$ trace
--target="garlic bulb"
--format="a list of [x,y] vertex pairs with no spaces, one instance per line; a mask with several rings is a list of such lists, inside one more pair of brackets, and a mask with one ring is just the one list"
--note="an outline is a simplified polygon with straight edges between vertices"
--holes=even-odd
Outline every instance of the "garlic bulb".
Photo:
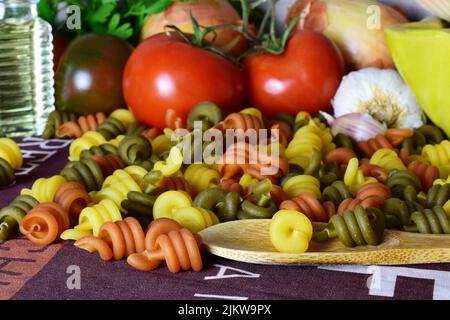
[[393,70],[383,70],[375,68],[368,68],[349,73],[343,80],[332,102],[334,110],[335,118],[350,113],[368,113],[375,119],[389,127],[416,128],[424,124],[425,116],[414,95],[397,71]]

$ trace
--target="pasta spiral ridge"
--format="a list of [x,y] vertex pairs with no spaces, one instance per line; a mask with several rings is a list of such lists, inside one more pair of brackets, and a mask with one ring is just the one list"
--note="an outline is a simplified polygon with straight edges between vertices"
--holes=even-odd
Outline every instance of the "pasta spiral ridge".
[[82,136],[85,132],[90,131],[95,131],[98,127],[106,118],[104,113],[100,112],[92,116],[92,114],[84,116],[80,116],[74,121],[65,122],[56,129],[56,136],[60,138],[67,137],[71,138],[75,137],[78,138]]
[[121,202],[127,198],[127,194],[132,191],[143,193],[139,185],[139,182],[136,182],[132,175],[126,171],[126,167],[124,170],[120,169],[115,171],[112,175],[105,179],[102,189],[94,195],[94,200],[98,202],[105,199],[108,199],[115,203],[120,209],[121,211],[125,212],[125,209],[121,207]]
[[113,201],[107,199],[101,201],[97,204],[91,207],[87,207],[82,210],[79,216],[78,226],[77,224],[73,229],[69,229],[65,231],[61,234],[61,239],[66,240],[78,240],[84,237],[89,236],[98,236],[101,226],[105,223],[109,221],[118,221],[123,220],[119,209]]
[[442,130],[435,126],[426,124],[414,130],[413,136],[404,140],[402,147],[406,149],[409,154],[413,155],[417,154],[421,154],[423,147],[429,144],[434,145],[441,143],[445,138]]
[[240,207],[241,201],[239,194],[235,192],[227,192],[217,188],[213,188],[211,189],[207,189],[198,194],[193,203],[194,206],[209,210],[215,213],[221,222],[231,221],[236,219],[237,214]]
[[322,200],[325,201],[331,201],[335,206],[339,206],[340,203],[346,199],[352,198],[352,195],[349,189],[345,184],[344,182],[340,181],[335,181],[329,186],[324,189],[322,193]]
[[345,170],[347,166],[351,159],[356,158],[356,154],[355,153],[352,149],[346,148],[337,148],[327,153],[324,157],[324,161],[325,163],[329,163],[333,161],[335,161],[341,170],[341,172],[345,172]]
[[347,211],[342,215],[335,215],[331,217],[330,221],[325,229],[319,232],[314,232],[313,236],[313,240],[319,242],[323,242],[329,239],[336,237],[347,247],[351,247],[367,245],[375,246],[381,243],[385,226],[384,214],[378,209],[374,208],[369,208],[365,209],[358,205],[353,211]]
[[362,171],[364,176],[369,177],[373,177],[379,181],[379,182],[386,183],[389,175],[389,171],[377,165],[371,164],[370,163],[368,159],[362,159],[360,165],[359,169]]
[[202,164],[191,164],[184,173],[184,177],[195,189],[197,193],[207,189],[214,185],[218,184],[221,178],[219,172],[206,166]]
[[159,219],[152,223],[147,234],[156,239],[153,250],[147,250],[139,254],[133,254],[128,257],[127,262],[136,269],[143,271],[149,271],[158,267],[164,260],[170,272],[175,273],[181,270],[187,270],[192,269],[195,271],[202,271],[203,265],[200,250],[201,240],[190,231],[184,228],[175,228],[164,230],[164,233],[159,233],[160,229],[157,224],[165,224],[167,219]]
[[66,182],[65,178],[61,175],[57,175],[50,178],[40,178],[34,182],[31,189],[25,189],[27,188],[21,190],[21,195],[29,195],[35,198],[40,203],[48,203],[54,201],[54,197],[59,187]]
[[365,177],[363,173],[359,168],[359,162],[357,158],[352,158],[348,164],[345,172],[343,181],[349,188],[352,193],[356,193],[361,187],[368,183],[377,182],[376,178],[370,177]]
[[405,170],[401,171],[395,170],[390,173],[387,183],[387,185],[391,190],[392,194],[396,197],[406,200],[415,201],[417,200],[417,195],[422,189],[421,183],[419,178],[413,173],[409,171]]
[[111,116],[105,120],[97,127],[96,131],[103,136],[106,140],[110,140],[116,137],[125,133],[126,132],[126,128],[124,124],[119,120]]
[[145,249],[145,236],[144,231],[138,221],[132,217],[128,217],[122,221],[110,222],[112,221],[107,222],[101,226],[97,237],[85,237],[76,241],[74,245],[91,253],[98,252],[101,259],[105,261],[110,261],[111,259],[120,260],[129,256],[135,253],[142,253]]
[[410,211],[406,202],[400,199],[396,198],[391,198],[386,200],[386,202],[382,205],[381,210],[385,216],[386,224],[386,228],[391,229],[402,230],[404,226],[409,224],[410,215]]
[[39,202],[31,196],[25,195],[20,195],[13,200],[9,205],[1,209],[0,210],[0,240],[4,241],[9,239],[17,235],[19,230],[19,227],[23,219],[30,210],[39,204]]
[[67,181],[72,182],[78,182],[84,186],[88,191],[96,191],[101,189],[104,181],[104,176],[102,168],[98,164],[98,163],[92,159],[86,159],[79,161],[73,161],[68,163],[60,173]]
[[440,144],[432,145],[429,144],[424,146],[422,150],[422,154],[423,158],[433,165],[437,167],[448,165],[450,164],[450,140],[443,140]]
[[119,155],[123,162],[128,165],[137,165],[149,159],[152,154],[152,146],[150,142],[144,137],[139,135],[133,136],[127,136],[120,142],[118,150],[119,151]]
[[328,222],[331,217],[336,214],[336,207],[334,203],[330,201],[327,201],[322,204],[315,197],[308,193],[304,193],[290,200],[287,200],[281,203],[280,209],[293,210],[298,211],[305,214],[311,221]]
[[83,159],[90,158],[94,156],[104,156],[109,154],[118,155],[118,148],[113,145],[109,143],[105,143],[98,146],[94,146],[81,152],[80,157],[81,161]]
[[425,206],[428,208],[432,208],[436,206],[439,206],[444,207],[450,198],[450,184],[446,184],[442,185],[436,185],[432,186],[428,192],[428,193],[425,200]]
[[68,212],[70,220],[70,226],[74,226],[77,222],[80,214],[83,209],[88,206],[92,203],[92,199],[87,192],[84,186],[77,182],[66,182],[59,187],[55,194],[54,201],[55,203],[59,204],[62,208]]
[[261,150],[258,150],[256,146],[245,143],[235,143],[230,146],[222,157],[219,162],[218,169],[222,176],[222,179],[230,179],[245,173],[259,180],[269,179],[273,182],[275,182],[284,175],[288,173],[289,167],[288,163],[284,158],[273,155]]
[[227,116],[224,120],[224,130],[237,130],[239,129],[245,132],[250,129],[251,130],[255,130],[258,135],[259,130],[264,128],[263,124],[259,118],[253,115],[240,112],[241,113],[233,113]]
[[147,226],[153,219],[153,211],[152,213],[153,206],[156,200],[156,196],[144,194],[138,192],[132,191],[127,194],[127,198],[121,202],[121,206],[127,211],[127,215],[135,218],[143,225]]
[[444,209],[440,206],[436,206],[431,209],[425,209],[422,211],[417,211],[412,213],[410,217],[410,225],[404,226],[404,230],[410,232],[416,232],[424,234],[450,234],[450,221]]
[[201,121],[202,125],[202,131],[206,130],[216,125],[222,121],[222,112],[218,106],[213,103],[209,102],[203,102],[193,108],[190,112],[187,119],[187,124],[189,129],[194,129],[194,125],[196,121]]
[[317,198],[321,197],[320,183],[318,179],[312,176],[308,175],[298,175],[289,179],[284,183],[282,187],[287,196],[291,199],[303,193],[309,192]]
[[439,178],[439,169],[433,165],[429,165],[425,164],[418,160],[416,160],[411,162],[408,166],[408,170],[413,173],[420,178],[423,189],[426,193],[430,189],[433,184],[433,182]]
[[370,160],[370,164],[378,165],[378,166],[390,171],[391,170],[395,169],[400,170],[406,170],[406,168],[404,164],[395,151],[390,149],[383,148],[378,150],[372,155],[372,156]]
[[70,220],[68,212],[58,204],[54,203],[42,203],[33,208],[25,217],[20,224],[20,231],[31,241],[36,244],[46,246],[56,241],[64,230],[67,230],[70,226]]
[[69,148],[69,158],[71,161],[75,161],[79,160],[82,152],[95,146],[99,146],[103,144],[107,143],[104,137],[99,133],[95,131],[89,131],[85,133],[79,138],[78,138],[72,142]]
[[364,156],[371,158],[375,152],[381,149],[394,149],[394,146],[393,146],[385,135],[378,135],[366,141],[361,141],[357,143],[357,146]]

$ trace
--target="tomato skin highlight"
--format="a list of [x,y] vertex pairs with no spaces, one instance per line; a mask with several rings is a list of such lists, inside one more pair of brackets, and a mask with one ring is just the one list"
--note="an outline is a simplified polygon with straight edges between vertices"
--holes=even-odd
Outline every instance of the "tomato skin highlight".
[[251,55],[244,60],[245,68],[245,78],[247,105],[258,108],[270,117],[277,112],[286,112],[294,115],[299,111],[307,111],[314,114],[320,110],[331,111],[331,101],[337,90],[345,71],[342,57],[333,42],[319,32],[303,30],[293,33],[286,46],[285,52],[280,55],[274,55],[267,53],[262,53]]
[[166,127],[165,116],[168,109],[173,109],[185,122],[191,109],[198,104],[205,101],[210,101],[217,104],[222,110],[232,112],[240,109],[243,102],[244,77],[241,69],[230,61],[218,55],[200,48],[192,46],[177,34],[158,34],[147,39],[138,46],[131,56],[125,68],[123,80],[123,89],[126,102],[139,121],[149,126],[162,128]]

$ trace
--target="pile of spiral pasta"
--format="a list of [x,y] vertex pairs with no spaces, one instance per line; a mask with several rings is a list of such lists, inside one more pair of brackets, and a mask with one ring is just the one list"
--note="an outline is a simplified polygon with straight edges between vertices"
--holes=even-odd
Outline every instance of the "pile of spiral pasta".
[[[271,120],[265,120],[258,109],[251,108],[224,116],[215,104],[203,103],[191,110],[186,126],[172,114],[167,114],[167,129],[149,128],[137,123],[130,110],[120,109],[107,116],[101,114],[79,117],[59,111],[51,113],[44,137],[75,137],[69,148],[69,161],[59,175],[36,180],[30,189],[23,189],[16,199],[0,211],[0,240],[7,240],[22,234],[38,245],[48,245],[61,240],[75,240],[75,246],[98,254],[104,260],[120,260],[126,258],[131,266],[144,271],[153,270],[164,261],[171,272],[192,269],[198,271],[202,268],[200,231],[215,224],[240,219],[271,219],[285,214],[285,222],[297,213],[302,213],[307,221],[328,223],[319,233],[306,226],[298,241],[324,242],[335,237],[347,247],[381,244],[385,228],[428,234],[450,234],[450,142],[440,129],[430,123],[414,130],[395,128],[364,142],[356,142],[342,134],[333,136],[324,118],[301,112],[294,116],[279,113]],[[15,182],[14,170],[20,168],[23,162],[17,143],[7,138],[0,138],[0,186],[8,186]],[[257,137],[256,144],[245,138],[225,147],[225,133],[230,131],[245,132],[249,130],[269,129],[266,138]],[[186,148],[182,141],[194,141],[195,129],[216,138],[196,146],[210,157],[196,164],[194,148]],[[289,251],[279,238],[273,244],[281,251]],[[174,135],[175,129],[186,128],[184,136]],[[220,149],[224,154],[210,152]],[[307,249],[307,242],[299,246]]]

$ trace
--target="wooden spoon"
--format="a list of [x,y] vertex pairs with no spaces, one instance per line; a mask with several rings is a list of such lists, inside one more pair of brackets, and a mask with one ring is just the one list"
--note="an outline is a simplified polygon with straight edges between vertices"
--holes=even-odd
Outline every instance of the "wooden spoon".
[[[383,242],[377,246],[365,246],[353,248],[344,247],[337,238],[322,244],[311,242],[308,252],[302,253],[278,253],[271,243],[269,236],[269,228],[270,220],[239,220],[215,225],[200,232],[206,251],[218,256],[230,259],[249,263],[281,265],[312,265],[329,264],[394,265],[450,262],[450,235],[427,235],[386,230]],[[314,231],[322,230],[326,225],[319,223],[314,223]]]

